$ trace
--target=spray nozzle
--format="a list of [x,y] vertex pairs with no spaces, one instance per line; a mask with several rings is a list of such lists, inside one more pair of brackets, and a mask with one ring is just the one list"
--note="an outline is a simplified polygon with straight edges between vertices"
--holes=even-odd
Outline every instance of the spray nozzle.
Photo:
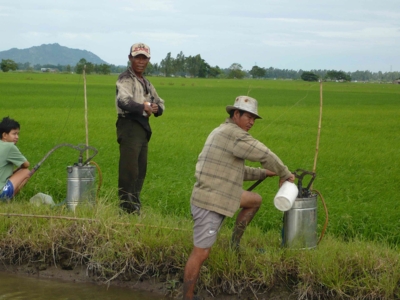
[[79,157],[78,161],[78,165],[81,166],[82,166],[83,160],[82,152],[81,151]]
[[[299,198],[306,198],[311,196],[311,192],[310,189],[313,182],[316,176],[316,173],[309,171],[308,171],[301,169],[297,169],[294,173],[295,177],[299,180],[298,181]],[[306,188],[303,188],[302,183],[303,185],[303,180],[306,175],[310,175],[311,177],[310,181]]]

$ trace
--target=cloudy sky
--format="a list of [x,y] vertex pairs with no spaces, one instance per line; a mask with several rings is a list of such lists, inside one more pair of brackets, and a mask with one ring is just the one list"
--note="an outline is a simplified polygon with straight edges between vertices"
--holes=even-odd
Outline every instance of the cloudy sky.
[[209,65],[228,69],[233,63],[240,63],[245,70],[249,70],[254,66],[296,70],[331,69],[347,71],[366,70],[377,72],[400,71],[400,0],[249,0],[245,1],[225,0],[83,0],[20,0],[16,1],[0,0],[0,30],[1,34],[0,51],[16,48],[21,49],[53,43],[72,48],[91,51],[109,64],[126,65],[130,45],[136,42],[145,42],[152,48],[152,63],[158,63],[170,52],[174,59],[181,50],[185,56],[200,54]]

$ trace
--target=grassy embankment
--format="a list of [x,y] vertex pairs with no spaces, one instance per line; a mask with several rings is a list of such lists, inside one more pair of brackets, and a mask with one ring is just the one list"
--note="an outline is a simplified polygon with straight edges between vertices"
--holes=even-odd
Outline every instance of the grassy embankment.
[[[51,208],[44,206],[36,207],[28,203],[29,198],[39,192],[51,195],[56,202],[61,203],[66,197],[66,167],[78,161],[78,152],[66,147],[56,150],[43,164],[20,195],[12,203],[0,205],[0,213],[43,215],[59,217],[49,219],[33,217],[2,217],[0,224],[2,262],[17,264],[29,262],[32,268],[44,268],[52,263],[67,269],[82,263],[102,280],[155,277],[163,280],[172,292],[180,286],[184,265],[191,248],[191,225],[189,202],[196,159],[209,132],[226,118],[225,106],[232,103],[237,94],[249,94],[259,100],[259,114],[265,118],[257,122],[250,134],[267,144],[292,170],[300,168],[311,170],[313,165],[319,113],[319,84],[294,81],[218,80],[151,78],[159,93],[167,101],[165,116],[152,119],[153,136],[150,144],[148,173],[142,197],[144,204],[143,214],[139,217],[120,214],[116,196],[118,149],[115,139],[115,117],[114,98],[116,76],[101,76],[89,75],[87,81],[89,128],[89,144],[99,150],[93,159],[100,167],[102,177],[98,203],[94,209],[80,206],[74,214],[62,206]],[[313,186],[322,193],[329,210],[329,227],[316,251],[293,251],[280,248],[281,213],[273,207],[272,199],[277,190],[277,179],[268,179],[256,188],[264,200],[263,206],[243,238],[242,245],[248,250],[239,257],[227,249],[233,220],[227,220],[210,257],[201,272],[199,288],[215,295],[219,293],[264,292],[278,286],[286,286],[300,297],[336,297],[340,298],[391,299],[400,297],[400,265],[398,253],[400,225],[396,194],[400,179],[397,163],[400,159],[399,146],[400,86],[388,84],[324,83],[324,100],[322,129],[316,179]],[[19,148],[34,166],[55,146],[64,143],[85,144],[83,81],[79,75],[59,74],[0,73],[1,101],[1,116],[7,115],[20,121],[22,127]],[[318,210],[320,231],[325,217],[320,201]],[[96,221],[62,219],[62,217],[92,219]],[[266,249],[265,253],[257,253],[258,248]]]

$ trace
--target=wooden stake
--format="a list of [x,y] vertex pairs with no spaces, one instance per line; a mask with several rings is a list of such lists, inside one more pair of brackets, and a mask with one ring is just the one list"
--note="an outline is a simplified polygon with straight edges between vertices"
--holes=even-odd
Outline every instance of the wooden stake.
[[[316,170],[317,159],[319,150],[320,135],[321,131],[322,117],[323,99],[323,94],[322,89],[323,91],[322,84],[322,80],[320,80],[320,105],[319,120],[317,137],[316,146],[316,151],[314,159],[313,172],[314,174]],[[312,190],[312,186],[311,184],[311,188]]]
[[[86,148],[87,146],[88,148],[88,125],[87,108],[87,102],[86,85],[86,66],[85,64],[83,70],[84,88],[84,93],[85,111],[85,121],[86,139]],[[86,159],[90,158],[89,157],[89,149],[87,148],[86,152]]]

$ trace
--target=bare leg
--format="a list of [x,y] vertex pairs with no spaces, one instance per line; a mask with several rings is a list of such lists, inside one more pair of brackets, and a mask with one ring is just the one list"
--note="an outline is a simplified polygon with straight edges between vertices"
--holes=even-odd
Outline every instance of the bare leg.
[[30,170],[26,168],[22,168],[15,172],[9,179],[13,185],[14,189],[14,196],[19,192],[26,183],[30,177]]
[[210,253],[210,248],[199,248],[195,246],[194,247],[189,257],[185,267],[184,273],[183,296],[183,300],[192,300],[194,296],[194,290],[197,280],[199,276],[201,266],[208,257]]
[[255,193],[247,191],[243,191],[241,198],[240,206],[242,209],[238,215],[236,221],[232,236],[232,243],[231,245],[233,249],[238,250],[239,248],[240,241],[245,230],[247,226],[251,221],[257,212],[261,204],[262,199],[261,196]]

